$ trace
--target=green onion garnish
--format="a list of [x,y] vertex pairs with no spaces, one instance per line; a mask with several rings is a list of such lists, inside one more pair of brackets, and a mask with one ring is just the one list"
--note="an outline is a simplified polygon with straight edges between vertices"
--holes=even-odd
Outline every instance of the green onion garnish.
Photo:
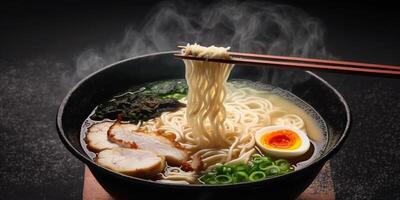
[[215,181],[219,184],[225,184],[232,183],[232,178],[230,176],[226,175],[218,175],[215,177]]
[[256,171],[252,173],[251,173],[249,177],[249,180],[252,181],[256,181],[261,180],[265,178],[266,178],[266,174],[264,172],[260,171]]
[[269,157],[256,154],[252,156],[251,160],[247,163],[232,164],[220,165],[216,167],[202,176],[198,179],[200,183],[207,184],[220,184],[239,183],[251,181],[256,181],[265,179],[271,177],[288,173],[294,170],[294,168],[287,160],[283,159],[279,159],[274,161]]

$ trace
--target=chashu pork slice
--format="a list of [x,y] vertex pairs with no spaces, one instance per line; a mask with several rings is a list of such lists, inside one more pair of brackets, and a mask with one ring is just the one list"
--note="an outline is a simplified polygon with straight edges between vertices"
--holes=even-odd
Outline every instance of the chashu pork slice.
[[138,177],[152,177],[163,171],[165,166],[165,161],[164,157],[158,155],[150,151],[135,149],[125,148],[121,148],[117,148],[107,149],[102,151],[98,154],[96,158],[96,162],[100,165],[117,172],[128,175]]
[[102,123],[97,123],[91,126],[88,130],[85,140],[88,149],[96,153],[101,151],[105,149],[108,149],[118,147],[118,144],[116,144],[112,142],[108,139],[107,133],[109,129],[113,124],[113,122],[100,122]]
[[153,152],[160,156],[164,156],[168,163],[174,165],[179,165],[187,160],[188,156],[187,152],[181,149],[176,147],[175,143],[162,136],[137,132],[137,126],[132,124],[124,124],[117,122],[111,126],[108,132],[108,136],[110,140],[121,145],[125,147],[132,148],[136,148]]

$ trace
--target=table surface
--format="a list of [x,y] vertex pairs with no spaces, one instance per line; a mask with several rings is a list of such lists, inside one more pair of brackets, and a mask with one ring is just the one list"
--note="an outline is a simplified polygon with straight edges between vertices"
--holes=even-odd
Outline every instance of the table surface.
[[[70,154],[58,138],[55,125],[55,117],[59,103],[68,91],[79,79],[74,78],[76,60],[81,53],[90,48],[101,48],[121,39],[125,28],[143,23],[143,15],[150,11],[152,1],[141,1],[137,4],[129,3],[110,5],[103,3],[88,3],[68,2],[41,4],[31,3],[27,1],[13,1],[0,6],[0,180],[0,199],[82,199],[84,165]],[[384,78],[317,72],[340,91],[348,102],[352,111],[353,119],[352,131],[343,147],[330,161],[336,199],[391,199],[400,198],[400,102],[400,80],[395,78]],[[304,1],[307,3],[297,3],[293,5],[301,8],[311,15],[320,19],[326,30],[326,47],[331,54],[341,59],[400,65],[400,16],[394,12],[395,5],[386,2],[378,5],[321,3],[317,1]]]

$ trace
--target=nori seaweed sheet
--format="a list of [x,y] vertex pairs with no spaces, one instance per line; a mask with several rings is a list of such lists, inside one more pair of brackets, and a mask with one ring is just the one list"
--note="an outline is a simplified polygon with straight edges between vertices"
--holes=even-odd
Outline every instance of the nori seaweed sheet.
[[160,116],[162,112],[169,111],[174,111],[186,105],[178,101],[179,99],[173,97],[181,97],[186,95],[188,88],[185,82],[179,81],[164,81],[162,82],[151,83],[146,86],[139,89],[136,87],[121,95],[117,95],[112,99],[99,105],[92,116],[89,117],[93,120],[98,120],[109,119],[114,120],[118,118],[124,121],[136,123],[139,121],[145,121]]

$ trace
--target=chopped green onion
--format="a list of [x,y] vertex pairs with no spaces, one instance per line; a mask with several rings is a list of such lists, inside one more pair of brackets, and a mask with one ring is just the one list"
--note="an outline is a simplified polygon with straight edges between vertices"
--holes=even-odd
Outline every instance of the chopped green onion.
[[267,167],[268,167],[274,164],[273,162],[269,161],[264,161],[260,163],[259,164],[258,166],[260,170],[265,171]]
[[215,177],[215,181],[219,184],[225,184],[232,183],[232,181],[233,181],[231,177],[227,175],[218,175]]
[[289,172],[294,170],[294,168],[287,160],[283,159],[279,159],[274,161],[269,157],[256,154],[257,155],[253,155],[251,161],[247,163],[229,164],[224,165],[220,164],[210,171],[204,175],[199,178],[199,182],[206,184],[223,184],[236,183],[261,180],[266,178],[288,173]]
[[215,176],[213,175],[207,174],[202,176],[199,178],[199,180],[200,182],[208,184],[211,180],[215,178]]
[[224,166],[222,169],[223,174],[231,174],[233,171],[232,167],[228,166]]
[[218,174],[223,174],[223,167],[225,166],[221,165],[216,167],[215,167],[213,171],[217,172],[215,173]]
[[249,173],[255,172],[256,171],[260,171],[258,164],[256,164],[252,163],[249,167]]
[[279,159],[275,161],[276,166],[278,166],[281,171],[287,171],[289,170],[291,166],[289,162],[283,159]]
[[225,175],[230,174],[234,171],[233,170],[231,166],[224,165],[222,165],[215,168],[215,170],[216,174],[221,175]]
[[269,157],[255,156],[254,156],[252,160],[252,162],[258,164],[265,161],[269,162],[273,162],[271,158]]
[[272,165],[267,167],[266,167],[264,171],[265,171],[265,173],[269,176],[275,176],[279,174],[280,172],[280,171],[279,167],[275,166],[276,165]]
[[239,172],[235,172],[232,176],[233,176],[233,181],[236,183],[240,182],[244,182],[248,181],[249,177],[246,172],[240,171]]
[[262,158],[263,161],[273,162],[273,160],[269,157],[265,156],[263,157]]
[[252,162],[256,164],[261,163],[263,161],[263,157],[253,157]]
[[213,179],[207,180],[209,181],[205,183],[207,184],[218,184],[218,183],[215,179],[215,177],[211,178]]
[[243,171],[247,171],[248,167],[248,166],[244,164],[240,164],[234,167],[234,169],[235,172]]
[[251,174],[249,177],[250,182],[251,181],[255,181],[260,180],[266,178],[266,174],[264,172],[260,171],[256,171],[252,173]]

